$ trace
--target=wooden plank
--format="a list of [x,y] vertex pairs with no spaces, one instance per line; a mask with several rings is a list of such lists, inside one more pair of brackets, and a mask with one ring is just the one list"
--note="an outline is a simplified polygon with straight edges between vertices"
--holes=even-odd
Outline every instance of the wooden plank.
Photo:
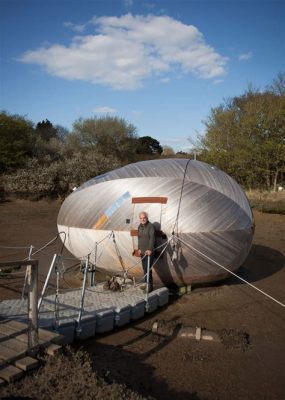
[[8,321],[7,321],[0,323],[0,327],[2,325],[9,326],[10,329],[19,330],[27,329],[27,324],[16,320],[10,320]]
[[51,344],[51,346],[50,344],[46,350],[46,353],[51,356],[53,356],[57,354],[62,351],[62,346],[60,346],[56,344]]
[[[27,325],[18,321],[6,321],[0,324],[1,333],[0,346],[0,363],[2,370],[7,363],[12,363],[22,358],[27,355],[28,351],[28,340]],[[61,335],[55,332],[48,331],[43,329],[39,329],[39,344],[45,347],[50,346],[52,343],[61,344],[64,342],[64,336]],[[28,366],[21,368],[32,368]]]
[[24,371],[29,371],[39,366],[39,361],[29,356],[27,356],[16,361],[15,364],[16,367]]
[[[64,340],[64,337],[61,335],[55,332],[51,332],[41,329],[39,329],[39,345],[44,345],[42,346],[48,345],[51,343],[53,343],[62,344]],[[28,338],[27,334],[22,334],[15,337],[18,340],[27,344],[28,342]]]
[[17,338],[8,338],[8,339],[1,343],[1,345],[13,350],[14,351],[21,353],[27,350],[27,345],[21,341],[16,339]]
[[132,204],[147,203],[153,203],[166,204],[168,200],[168,198],[166,197],[136,197],[132,198]]
[[8,362],[13,361],[18,358],[19,358],[23,355],[26,355],[24,354],[20,354],[16,351],[5,346],[6,345],[0,344],[0,359]]
[[12,382],[18,379],[24,375],[24,371],[12,365],[10,365],[0,370],[0,378],[8,382]]
[[57,333],[46,330],[40,328],[39,331],[39,338],[44,341],[47,342],[52,342],[58,344],[64,343],[63,342],[65,338],[64,337],[64,336]]
[[27,324],[22,323],[17,321],[7,321],[9,322],[1,323],[0,324],[0,339],[2,342],[3,338],[8,337],[15,336],[16,334],[20,334],[26,332],[27,332]]
[[[24,343],[28,346],[28,335],[26,334],[21,334],[15,337],[15,338],[20,341]],[[39,340],[39,345],[44,345],[45,343],[45,341],[41,340]]]
[[14,339],[10,339],[0,344],[0,360],[8,362],[12,362],[26,355],[28,349],[26,344],[22,342],[18,341]]

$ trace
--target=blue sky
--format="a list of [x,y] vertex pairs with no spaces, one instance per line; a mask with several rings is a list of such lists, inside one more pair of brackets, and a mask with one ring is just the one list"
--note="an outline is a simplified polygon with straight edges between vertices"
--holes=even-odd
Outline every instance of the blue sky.
[[79,118],[109,115],[122,117],[137,127],[138,136],[151,136],[178,151],[192,147],[188,139],[204,132],[204,121],[210,113],[211,108],[216,107],[226,99],[244,93],[249,84],[262,90],[273,81],[279,72],[285,70],[285,1],[246,1],[118,0],[0,0],[1,60],[1,78],[0,109],[26,117],[35,123],[47,118],[53,123],[71,129],[73,122]]

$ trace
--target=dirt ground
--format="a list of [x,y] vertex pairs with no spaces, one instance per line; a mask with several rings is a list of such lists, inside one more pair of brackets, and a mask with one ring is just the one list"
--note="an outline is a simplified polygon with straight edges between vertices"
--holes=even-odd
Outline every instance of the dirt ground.
[[[267,298],[236,278],[232,277],[210,287],[201,287],[193,288],[192,292],[180,297],[173,293],[169,305],[155,313],[125,328],[80,343],[80,347],[88,351],[93,358],[95,371],[109,382],[123,383],[143,396],[166,400],[194,399],[225,400],[232,399],[285,400],[285,308]],[[56,202],[14,200],[0,204],[0,261],[19,259],[28,256],[30,244],[38,249],[57,236],[56,219],[60,204]],[[247,259],[238,271],[238,275],[285,304],[285,216],[255,212],[256,229],[252,249]],[[222,335],[225,340],[221,343],[205,341],[197,341],[179,337],[179,329],[181,327],[202,327]],[[6,278],[2,276],[0,280],[0,299],[18,297],[21,293],[23,280],[16,277]],[[60,242],[56,241],[36,255],[40,258],[40,282],[43,282],[53,254],[61,248]],[[75,283],[78,279],[75,259],[65,260],[65,268],[70,270],[63,283],[66,287]],[[175,329],[172,336],[163,337],[152,334],[151,329],[155,321]],[[22,246],[26,249],[4,248],[8,247]]]

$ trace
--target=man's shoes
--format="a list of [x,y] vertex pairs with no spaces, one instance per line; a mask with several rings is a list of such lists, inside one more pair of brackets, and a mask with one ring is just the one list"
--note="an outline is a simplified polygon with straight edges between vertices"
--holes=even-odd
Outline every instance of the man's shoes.
[[[147,293],[147,285],[145,284],[143,284],[138,287],[142,290],[143,290],[144,293]],[[153,290],[153,286],[149,285],[148,293],[152,292]]]

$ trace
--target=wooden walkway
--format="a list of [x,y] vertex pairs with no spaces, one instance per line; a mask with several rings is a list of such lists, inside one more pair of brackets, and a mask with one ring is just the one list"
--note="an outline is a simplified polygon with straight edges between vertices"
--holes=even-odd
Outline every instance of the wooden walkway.
[[[68,344],[76,340],[83,340],[121,327],[144,316],[146,312],[150,313],[167,304],[169,300],[169,292],[167,288],[163,287],[146,294],[130,280],[129,284],[125,282],[120,291],[105,290],[106,286],[102,283],[86,288],[88,265],[86,261],[85,271],[82,288],[67,290],[60,292],[58,284],[55,294],[38,298],[38,260],[26,259],[15,261],[0,262],[1,270],[11,269],[26,266],[24,286],[28,295],[26,299],[13,299],[0,302],[0,386],[20,378],[25,372],[37,367],[39,363],[36,357],[40,348],[46,348],[48,354],[53,354],[61,348],[61,344]],[[57,255],[54,256],[42,293],[44,293],[49,281],[50,275],[55,268],[57,260]],[[57,279],[59,279],[59,274],[57,270]]]
[[[81,289],[66,291],[62,293],[45,296],[42,301],[38,316],[39,346],[49,348],[51,352],[56,350],[58,345],[71,343],[75,340],[82,340],[119,328],[143,317],[147,313],[151,313],[167,304],[169,300],[169,291],[165,287],[152,291],[147,297],[141,289],[130,285],[126,290],[115,292],[105,290],[103,283],[85,290],[83,302]],[[8,382],[18,378],[26,371],[37,366],[37,360],[31,357],[36,349],[28,349],[28,317],[27,312],[28,300],[15,299],[0,301],[0,313],[2,322],[0,318],[0,378]]]
[[[0,385],[4,383],[5,381],[10,382],[20,378],[26,372],[39,366],[38,360],[33,356],[38,352],[38,348],[29,348],[28,341],[28,331],[27,324],[14,320],[5,320],[0,322]],[[39,329],[39,347],[46,349],[47,353],[53,354],[62,347],[61,346],[64,342],[64,337],[55,332],[50,332],[43,329]]]

